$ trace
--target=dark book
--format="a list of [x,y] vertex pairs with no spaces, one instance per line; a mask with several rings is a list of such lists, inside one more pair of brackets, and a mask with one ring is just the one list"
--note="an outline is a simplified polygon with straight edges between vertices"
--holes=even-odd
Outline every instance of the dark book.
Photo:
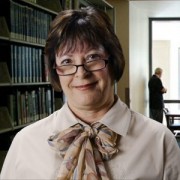
[[39,69],[39,82],[42,82],[42,75],[43,77],[42,70],[42,49],[39,49],[38,51],[38,55]]
[[52,113],[52,103],[51,105],[52,99],[51,90],[50,89],[46,89],[45,94],[46,92],[45,97],[46,106],[45,104],[46,108],[46,114],[49,115]]
[[28,82],[32,83],[33,81],[33,67],[34,59],[32,57],[32,48],[30,47],[26,47],[26,56],[28,63],[26,71],[28,72]]
[[48,67],[45,56],[43,54],[42,59],[42,71],[43,81],[45,82],[49,82],[50,81],[49,76],[49,72]]
[[36,82],[36,49],[35,48],[31,48],[31,52],[32,64],[32,82]]
[[22,75],[21,73],[22,78],[21,76],[21,82],[23,83],[28,82],[26,81],[27,79],[26,71],[27,73],[26,69],[26,65],[25,50],[25,46],[22,46],[21,49],[21,69]]
[[22,100],[20,91],[17,90],[16,93],[16,100],[17,114],[16,121],[17,119],[17,125],[21,125],[22,123],[22,112],[21,114],[22,107],[21,100]]
[[16,108],[17,107],[16,102],[15,95],[13,94],[9,94],[7,98],[7,107],[9,111],[10,116],[12,121],[12,125],[15,126],[17,126],[17,120],[16,122],[17,117],[17,113]]
[[15,63],[14,65],[15,61],[15,49],[14,45],[11,44],[11,66],[10,64],[11,68],[11,81],[14,82],[15,82]]
[[12,61],[11,59],[11,63],[13,64],[14,72],[14,81],[12,82],[17,83],[18,81],[18,46],[16,45],[14,45],[14,49],[13,54],[14,57]]
[[38,105],[38,101],[36,99],[36,95],[37,97],[36,92],[37,91],[33,90],[31,92],[31,105],[30,105],[32,116],[32,121],[35,121],[39,119],[39,112],[37,107],[38,107],[37,103]]

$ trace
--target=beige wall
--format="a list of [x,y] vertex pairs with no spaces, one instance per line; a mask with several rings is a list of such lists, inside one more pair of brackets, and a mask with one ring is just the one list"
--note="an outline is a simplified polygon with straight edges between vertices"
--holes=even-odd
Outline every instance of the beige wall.
[[122,46],[126,61],[125,70],[122,78],[118,84],[117,85],[117,93],[124,102],[129,103],[128,95],[126,95],[129,87],[129,3],[128,1],[112,0],[108,0],[109,3],[114,6],[115,10],[115,30],[118,37]]

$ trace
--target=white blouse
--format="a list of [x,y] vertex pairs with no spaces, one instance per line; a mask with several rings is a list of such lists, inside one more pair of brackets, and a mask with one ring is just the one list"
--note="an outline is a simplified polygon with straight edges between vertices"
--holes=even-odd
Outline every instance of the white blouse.
[[[163,125],[138,113],[131,111],[119,98],[116,103],[99,121],[120,135],[120,137],[117,143],[119,151],[115,157],[108,161],[105,161],[105,166],[109,175],[110,179],[115,180],[180,180],[180,150],[173,134]],[[63,130],[79,122],[80,123],[85,124],[75,117],[68,107],[67,102],[62,108],[46,118],[26,127],[19,132],[18,132],[13,141],[6,157],[1,173],[0,180],[8,179],[27,180],[31,179],[38,180],[50,180],[55,179],[62,161],[62,159],[48,144],[48,139],[51,135]]]

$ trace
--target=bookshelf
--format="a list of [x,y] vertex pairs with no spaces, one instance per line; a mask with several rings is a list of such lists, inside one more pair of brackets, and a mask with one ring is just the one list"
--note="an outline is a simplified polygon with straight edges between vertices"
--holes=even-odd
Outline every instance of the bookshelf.
[[53,90],[49,81],[44,60],[44,47],[50,24],[53,19],[58,13],[60,11],[66,9],[77,9],[89,5],[95,6],[107,12],[110,16],[110,18],[114,19],[113,13],[114,11],[113,7],[103,0],[50,0],[1,0],[0,3],[0,76],[0,170],[6,153],[10,145],[15,134],[22,128],[47,116],[62,106],[64,97],[63,92],[57,92]]
[[39,0],[1,0],[0,3],[0,74],[0,170],[4,159],[4,158],[15,134],[22,128],[47,116],[62,105],[62,93],[55,92],[51,86],[48,77],[44,60],[44,47],[50,24],[54,17],[62,10],[61,5],[59,0],[51,0],[52,5],[48,4],[49,1]]

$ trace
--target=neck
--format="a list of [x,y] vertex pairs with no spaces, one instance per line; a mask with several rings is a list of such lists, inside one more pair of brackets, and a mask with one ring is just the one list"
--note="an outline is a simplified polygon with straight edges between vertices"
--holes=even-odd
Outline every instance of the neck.
[[88,108],[81,108],[81,109],[69,106],[72,111],[76,117],[85,122],[85,123],[92,124],[92,123],[97,121],[101,119],[115,103],[117,99],[118,98],[113,98],[113,99],[102,106],[98,108],[92,108],[94,109]]
[[160,75],[158,74],[154,74],[159,78],[160,78]]

